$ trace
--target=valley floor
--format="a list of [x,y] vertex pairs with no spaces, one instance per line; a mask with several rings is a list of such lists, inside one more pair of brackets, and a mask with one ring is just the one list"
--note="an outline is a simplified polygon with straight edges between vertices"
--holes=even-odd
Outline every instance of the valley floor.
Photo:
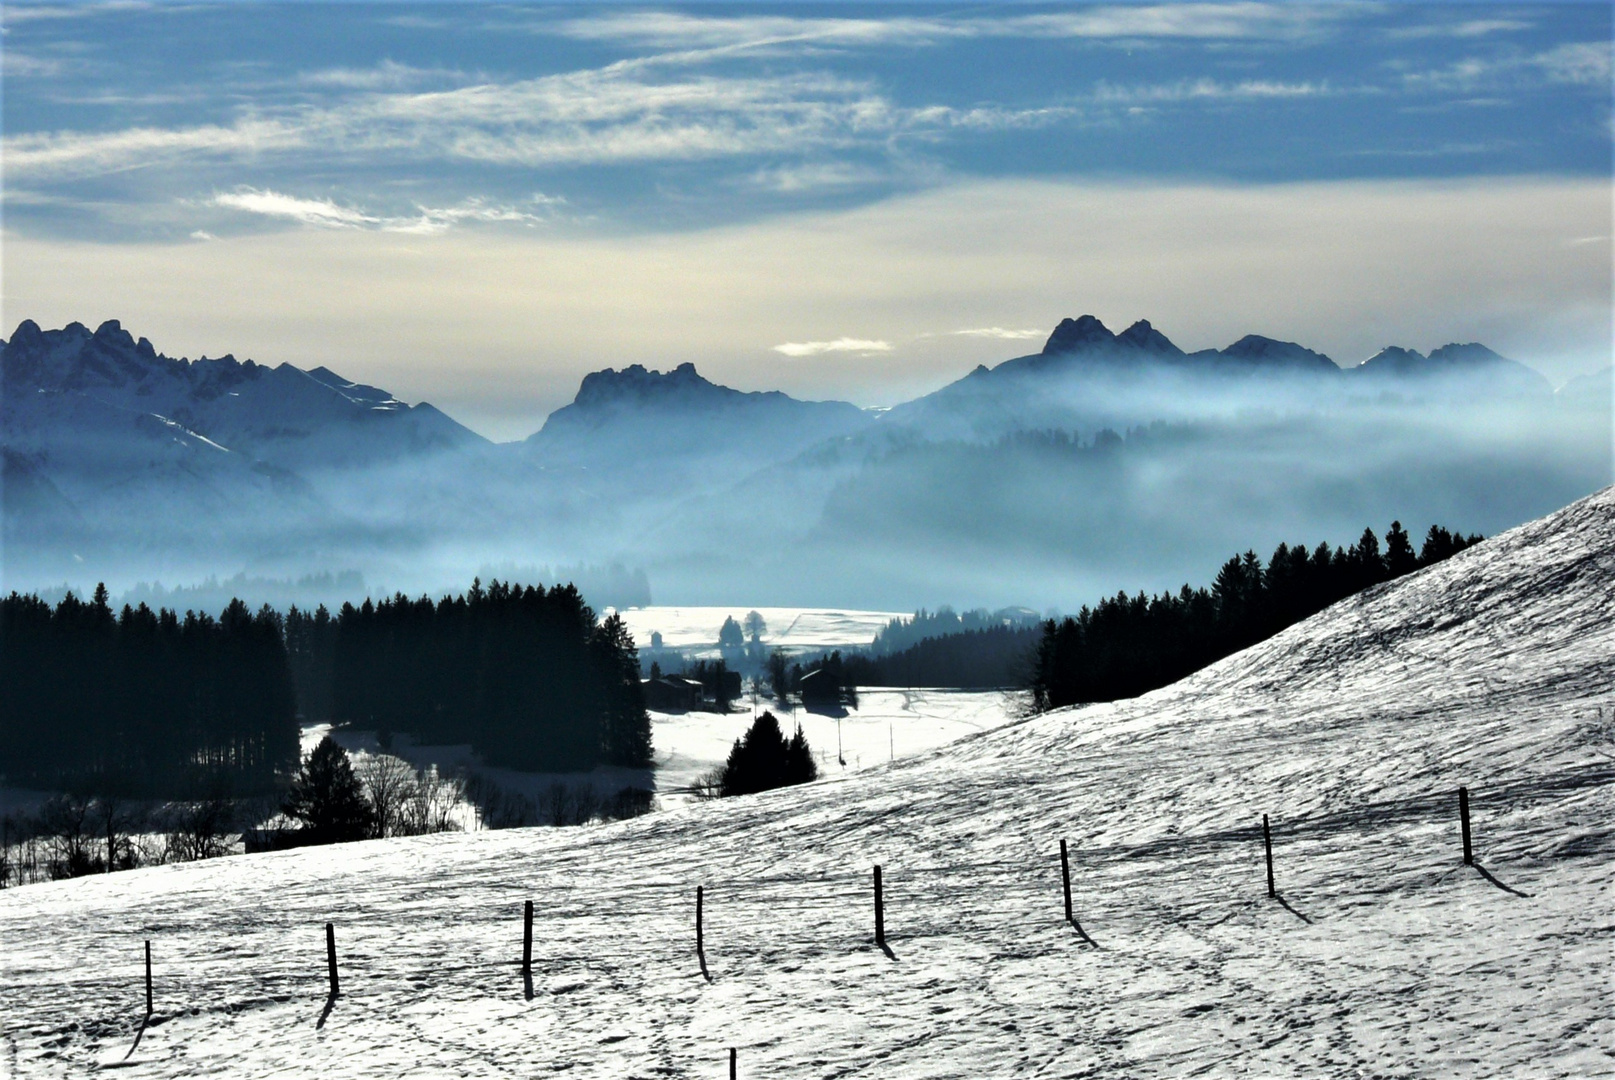
[[[1352,599],[1171,687],[1132,701],[1043,715],[800,788],[667,810],[610,826],[451,834],[225,859],[17,889],[0,896],[0,1072],[21,1076],[79,1075],[99,1065],[143,1076],[724,1076],[734,1046],[742,1077],[1598,1076],[1615,1073],[1611,970],[1615,930],[1615,496],[1609,490],[1404,580]],[[1471,790],[1477,866],[1462,865],[1455,790]],[[1075,913],[1090,942],[1061,919],[1060,839],[1070,842]],[[139,958],[148,938],[156,961],[156,1011],[143,1033]],[[871,867],[883,866],[888,951],[872,942]],[[343,995],[327,1000],[323,924],[335,923]],[[531,980],[519,971],[522,902],[538,908]],[[1279,899],[1267,898],[1259,822],[1271,815]],[[694,889],[705,886],[705,969],[694,949]]]

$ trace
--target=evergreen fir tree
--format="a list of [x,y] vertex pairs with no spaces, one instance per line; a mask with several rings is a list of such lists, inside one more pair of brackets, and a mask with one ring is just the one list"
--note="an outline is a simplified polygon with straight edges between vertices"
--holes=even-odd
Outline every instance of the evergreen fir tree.
[[363,839],[372,834],[373,816],[347,754],[328,734],[320,742],[294,778],[282,808],[287,815],[302,822],[314,843],[330,843]]

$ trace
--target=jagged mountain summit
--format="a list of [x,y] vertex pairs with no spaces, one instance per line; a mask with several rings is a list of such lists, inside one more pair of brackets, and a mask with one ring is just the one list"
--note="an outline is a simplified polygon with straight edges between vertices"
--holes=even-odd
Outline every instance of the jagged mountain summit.
[[176,442],[196,449],[239,454],[248,460],[283,467],[345,467],[425,450],[461,448],[486,441],[428,404],[410,406],[381,389],[352,382],[321,366],[308,372],[286,362],[272,368],[230,356],[178,360],[158,353],[147,338],[136,339],[115,320],[104,322],[93,333],[76,321],[60,330],[44,331],[27,319],[0,348],[0,379],[4,388],[4,437],[12,450],[60,454],[63,442],[76,434],[104,439],[115,434]]
[[1007,361],[991,371],[1016,372],[1023,369],[1047,369],[1053,361],[1065,359],[1175,363],[1226,370],[1239,367],[1249,373],[1297,373],[1419,380],[1436,378],[1467,379],[1551,392],[1551,386],[1538,373],[1477,343],[1445,345],[1426,355],[1405,347],[1389,346],[1362,364],[1343,368],[1327,356],[1295,343],[1249,334],[1225,348],[1185,352],[1147,320],[1139,320],[1119,333],[1112,333],[1096,316],[1085,315],[1061,320],[1039,353]]
[[953,437],[990,438],[1029,428],[1123,429],[1160,420],[1192,420],[1225,415],[1256,404],[1281,409],[1332,409],[1368,397],[1440,406],[1453,402],[1506,401],[1516,396],[1549,397],[1552,387],[1538,373],[1479,344],[1448,344],[1426,356],[1409,349],[1390,347],[1365,363],[1344,369],[1328,356],[1295,343],[1249,333],[1225,348],[1186,352],[1145,319],[1115,334],[1093,315],[1062,319],[1039,352],[1007,360],[993,367],[981,365],[960,380],[890,411],[887,421]]
[[662,373],[638,364],[586,374],[574,401],[550,414],[542,428],[527,440],[529,450],[548,463],[610,465],[667,480],[728,460],[730,471],[743,473],[789,457],[814,444],[862,430],[872,422],[866,411],[843,401],[801,401],[778,391],[747,392],[714,383],[701,376],[691,362]]

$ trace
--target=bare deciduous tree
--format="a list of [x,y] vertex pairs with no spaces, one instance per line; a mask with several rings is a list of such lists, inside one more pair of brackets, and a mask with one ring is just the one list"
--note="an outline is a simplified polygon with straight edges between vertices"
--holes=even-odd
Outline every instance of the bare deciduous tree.
[[355,771],[372,810],[375,835],[379,837],[406,835],[414,831],[411,811],[421,780],[415,769],[402,759],[388,754],[373,754],[360,759]]

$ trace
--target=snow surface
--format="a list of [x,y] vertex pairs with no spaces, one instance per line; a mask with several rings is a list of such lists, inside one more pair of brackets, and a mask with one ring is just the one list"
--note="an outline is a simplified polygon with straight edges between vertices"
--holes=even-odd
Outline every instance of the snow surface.
[[[1422,572],[1350,600],[1173,686],[1135,700],[1041,716],[841,779],[593,827],[441,835],[224,859],[16,889],[0,895],[0,1069],[15,1075],[79,1075],[102,1063],[142,1076],[722,1076],[737,1046],[740,1077],[1213,1076],[1594,1076],[1614,1073],[1611,965],[1615,931],[1615,492],[1607,490]],[[1076,912],[1094,947],[1061,921],[1057,842],[1070,840]],[[140,945],[150,938],[156,959],[156,1015],[131,1053],[141,1019]],[[872,944],[869,871],[884,865],[890,956]],[[1461,865],[1454,790],[1471,789],[1478,868]],[[335,922],[344,994],[325,998],[323,923]],[[1266,898],[1258,819],[1271,814],[1280,902]],[[538,908],[531,983],[518,972],[521,903]],[[693,950],[693,890],[706,885],[705,979]]]
[[[911,613],[837,609],[779,608],[755,608],[767,623],[767,630],[759,636],[763,646],[783,649],[789,653],[869,645],[892,618],[909,618]],[[719,632],[727,616],[741,623],[751,608],[652,606],[618,611],[642,652],[649,652],[652,632],[663,634],[663,648],[706,647],[716,653]]]
[[[726,761],[732,745],[763,711],[774,711],[787,734],[800,724],[825,778],[870,768],[939,747],[963,736],[997,727],[1025,709],[1025,695],[995,691],[861,688],[857,709],[839,709],[837,713],[799,708],[780,709],[768,698],[726,714],[697,711],[678,713],[650,712],[655,763],[653,770],[602,766],[589,773],[531,773],[484,766],[470,745],[415,745],[407,735],[397,735],[389,752],[420,768],[435,766],[443,776],[460,771],[475,771],[506,791],[537,800],[555,783],[570,787],[592,786],[603,797],[627,787],[653,790],[662,809],[695,801],[691,786]],[[303,727],[300,752],[306,757],[327,733],[349,752],[360,756],[381,752],[374,732],[321,724]]]

